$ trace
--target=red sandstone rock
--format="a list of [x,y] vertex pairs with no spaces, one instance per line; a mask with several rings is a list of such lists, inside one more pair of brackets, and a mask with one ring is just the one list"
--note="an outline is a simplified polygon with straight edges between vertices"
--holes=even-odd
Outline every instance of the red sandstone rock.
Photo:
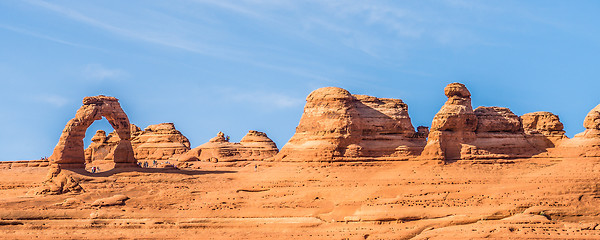
[[451,83],[444,89],[448,100],[432,121],[432,127],[427,144],[421,158],[430,159],[448,160],[469,159],[495,159],[529,157],[545,152],[548,148],[553,146],[546,143],[544,136],[540,135],[542,138],[529,136],[525,133],[521,119],[507,108],[499,107],[479,107],[473,111],[471,105],[470,94],[464,85],[457,83]]
[[523,127],[521,121],[518,116],[513,113],[510,109],[501,107],[479,107],[474,110],[474,112],[477,117],[477,125],[476,132],[500,132],[519,133],[523,133]]
[[527,133],[541,133],[547,136],[562,135],[565,133],[563,125],[560,121],[558,116],[549,112],[534,112],[532,113],[528,113],[521,116],[524,128]]
[[106,206],[125,205],[125,201],[126,201],[130,198],[125,195],[119,194],[115,195],[110,197],[99,199],[95,201],[90,205],[93,206],[97,206],[99,207]]
[[[176,130],[173,123],[163,123],[155,125],[150,125],[143,132],[135,125],[131,124],[132,138],[131,142],[135,155],[135,159],[156,160],[176,160],[182,154],[190,150],[190,145],[189,141],[180,131]],[[100,130],[92,138],[92,142],[86,151],[86,159],[91,160],[113,160],[115,156],[110,154],[119,141],[118,135],[114,132],[110,134],[106,137],[104,131]]]
[[445,87],[444,93],[449,98],[444,105],[434,117],[426,146],[423,151],[422,156],[423,158],[444,160],[461,159],[461,151],[463,143],[475,140],[475,131],[478,125],[477,118],[471,106],[471,95],[467,88],[462,84],[458,83],[452,83]]
[[137,159],[162,160],[175,160],[182,154],[190,150],[190,142],[180,131],[176,130],[173,123],[163,123],[155,125],[151,125],[132,139],[132,144]]
[[584,120],[584,126],[586,129],[584,132],[577,134],[571,139],[563,140],[556,150],[555,155],[567,157],[600,157],[600,104],[590,111]]
[[531,143],[528,138],[523,129],[521,119],[507,108],[499,107],[479,107],[474,111],[477,118],[477,127],[475,137],[472,141],[464,143],[461,150],[461,159],[498,159],[509,158],[530,157],[540,153],[546,151],[545,145],[539,146]]
[[117,147],[111,152],[113,156],[118,156],[113,160],[119,165],[134,165],[136,161],[130,141],[131,136],[129,120],[127,116],[123,111],[117,98],[98,95],[100,96],[86,97],[83,100],[83,105],[77,112],[75,117],[68,122],[50,159],[51,163],[60,165],[66,167],[75,167],[82,168],[85,160],[83,141],[86,130],[95,120],[99,120],[105,117],[114,129],[120,140]]
[[407,111],[407,105],[398,99],[377,98],[363,95],[352,95],[344,89],[333,87],[326,87],[314,91],[308,96],[303,115],[294,135],[281,150],[275,159],[285,161],[331,161],[364,158],[405,158],[412,155],[418,155],[424,144],[424,138],[415,137],[416,135]]
[[559,145],[562,140],[567,139],[564,129],[563,125],[560,121],[558,116],[549,112],[535,112],[531,113],[528,113],[520,117],[522,120],[524,129],[530,141],[534,142],[538,145],[542,146],[546,145],[546,148],[552,148]]
[[98,130],[95,134],[91,139],[92,143],[85,150],[85,158],[87,163],[91,162],[95,160],[105,160],[112,150],[113,151],[117,144],[120,139],[116,135],[112,133],[107,136],[104,130]]
[[263,160],[275,156],[278,152],[277,146],[265,133],[251,130],[242,139],[239,143],[231,143],[228,138],[220,131],[217,136],[209,140],[209,142],[201,145],[180,156],[178,160],[181,162],[194,161],[229,161],[252,160]]

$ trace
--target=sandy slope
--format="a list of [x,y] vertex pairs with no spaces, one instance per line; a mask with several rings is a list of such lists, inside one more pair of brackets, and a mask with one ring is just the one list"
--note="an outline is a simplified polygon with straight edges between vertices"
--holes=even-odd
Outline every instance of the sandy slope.
[[[481,162],[461,161],[443,165],[433,161],[326,163],[241,162],[227,163],[196,163],[193,169],[115,169],[95,174],[81,171],[74,174],[80,178],[85,193],[44,196],[33,196],[30,191],[41,184],[47,172],[47,168],[17,168],[0,170],[0,237],[9,239],[54,238],[157,238],[254,239],[261,238],[292,239],[410,239],[527,238],[600,239],[600,187],[599,183],[600,159],[589,158],[585,159],[529,159],[499,162],[489,161]],[[121,193],[129,198],[124,205],[108,206],[92,206],[96,200],[113,196]]]

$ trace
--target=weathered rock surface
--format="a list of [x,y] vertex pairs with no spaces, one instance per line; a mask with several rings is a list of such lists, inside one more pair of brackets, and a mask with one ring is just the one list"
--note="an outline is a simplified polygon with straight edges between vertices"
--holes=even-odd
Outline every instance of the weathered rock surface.
[[547,148],[553,148],[559,145],[561,141],[567,139],[565,134],[564,127],[560,120],[558,116],[552,113],[548,112],[534,112],[525,114],[521,118],[523,123],[523,127],[527,135],[529,140],[540,146],[544,146]]
[[598,105],[589,112],[585,118],[583,124],[586,129],[584,132],[577,134],[571,139],[563,140],[556,150],[554,155],[566,157],[600,157],[600,105]]
[[[133,137],[131,141],[132,146],[136,159],[155,160],[176,160],[182,154],[190,150],[190,145],[189,141],[180,131],[176,130],[173,123],[163,123],[149,126],[143,131],[138,127],[133,124],[131,130]],[[120,139],[117,134],[113,132],[107,136],[103,130],[98,130],[92,139],[92,142],[86,150],[86,160],[112,160],[115,156],[110,154],[117,145]]]
[[73,176],[74,174],[63,171],[62,170],[59,165],[54,165],[49,168],[46,179],[41,186],[33,190],[34,195],[54,195],[68,193],[79,193],[85,190],[79,185],[79,179]]
[[68,122],[58,142],[50,159],[50,163],[60,165],[64,167],[72,167],[83,168],[85,161],[84,147],[83,140],[86,130],[95,120],[99,120],[105,117],[114,129],[120,140],[117,145],[111,153],[115,157],[114,162],[118,165],[129,165],[133,166],[136,162],[130,140],[131,135],[129,119],[122,109],[117,98],[100,95],[92,97],[85,97],[83,100],[83,106],[76,112],[76,116]]
[[461,159],[498,159],[509,158],[530,157],[545,151],[545,145],[539,146],[531,143],[524,131],[521,120],[518,116],[513,113],[510,109],[501,107],[477,107],[474,112],[477,117],[477,127],[475,137],[472,141],[464,143],[461,150]]
[[155,125],[151,125],[135,136],[132,140],[133,148],[137,159],[162,160],[175,160],[182,154],[190,150],[190,142],[180,131],[176,130],[173,123],[163,123]]
[[473,111],[471,105],[470,93],[464,85],[459,83],[451,83],[444,89],[448,100],[434,118],[432,122],[432,127],[427,144],[421,158],[444,160],[473,159],[496,159],[528,157],[544,152],[554,145],[549,145],[545,140],[546,136],[533,137],[525,133],[521,119],[507,108],[499,107],[479,107]]
[[451,83],[444,89],[445,95],[449,98],[446,102],[434,117],[426,146],[421,156],[424,158],[446,160],[461,159],[461,150],[464,143],[475,140],[475,131],[478,125],[477,117],[474,112],[471,105],[471,95],[467,88],[462,84],[458,83]]
[[281,150],[275,159],[285,161],[332,161],[363,158],[403,158],[419,154],[425,142],[424,138],[418,138],[407,112],[408,106],[399,99],[378,98],[364,95],[352,95],[346,90],[334,87],[326,87],[314,91],[307,97],[303,115],[294,135]]
[[125,200],[126,202],[130,198],[125,195],[119,194],[109,197],[105,198],[102,198],[97,200],[92,203],[91,206],[97,206],[99,207],[106,206],[125,205]]
[[231,161],[254,160],[262,160],[273,157],[278,153],[278,149],[276,145],[265,133],[251,130],[243,137],[239,143],[235,143],[229,142],[229,138],[225,136],[222,132],[219,132],[216,137],[212,138],[208,142],[197,147],[180,156],[178,160],[181,162],[196,161]]

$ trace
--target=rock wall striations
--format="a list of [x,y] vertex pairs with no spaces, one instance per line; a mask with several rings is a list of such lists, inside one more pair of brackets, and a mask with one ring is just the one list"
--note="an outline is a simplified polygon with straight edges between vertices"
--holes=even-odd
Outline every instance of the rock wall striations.
[[403,159],[420,154],[425,142],[425,138],[419,136],[415,131],[408,114],[408,106],[399,99],[378,98],[364,95],[353,95],[344,89],[333,87],[325,87],[314,91],[307,97],[303,115],[294,135],[285,145],[275,159],[281,161],[337,161],[380,158],[387,159]]

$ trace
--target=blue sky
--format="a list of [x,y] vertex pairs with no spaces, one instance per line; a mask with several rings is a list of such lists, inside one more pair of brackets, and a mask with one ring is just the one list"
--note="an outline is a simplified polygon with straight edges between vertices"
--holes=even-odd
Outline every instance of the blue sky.
[[[587,112],[599,103],[600,73],[600,3],[596,1],[475,1],[457,0],[423,1],[290,1],[284,0],[70,1],[0,0],[0,154],[0,160],[34,159],[50,155],[66,122],[73,117],[83,97],[101,94],[118,97],[132,123],[142,127],[163,122],[171,122],[190,139],[194,148],[223,130],[236,142],[249,130],[265,131],[281,148],[293,134],[300,118],[306,96],[318,87],[335,86],[348,89],[351,93],[402,99],[407,103],[414,126],[429,126],[434,115],[444,103],[443,87],[450,82],[464,82],[473,94],[473,106],[507,106],[519,115],[535,111],[549,111],[559,115],[570,137],[583,130],[582,121]],[[112,130],[104,119],[94,123],[87,133],[88,140],[96,129]]]

